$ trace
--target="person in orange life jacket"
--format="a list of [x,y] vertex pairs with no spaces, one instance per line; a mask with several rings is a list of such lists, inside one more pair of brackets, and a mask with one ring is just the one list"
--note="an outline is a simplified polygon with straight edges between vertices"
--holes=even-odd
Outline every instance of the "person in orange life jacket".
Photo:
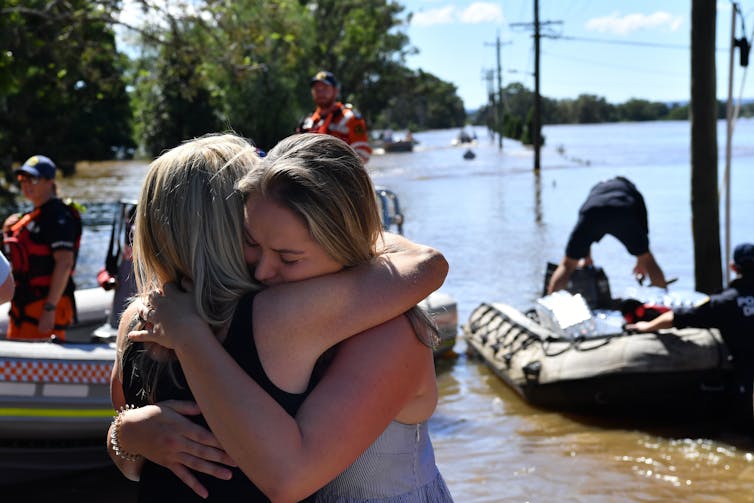
[[15,286],[13,277],[10,270],[10,264],[4,255],[0,254],[0,304],[11,300],[14,293]]
[[681,328],[689,327],[718,328],[732,356],[735,368],[737,389],[734,398],[741,411],[740,418],[749,423],[752,421],[752,396],[754,376],[754,243],[739,244],[735,249],[730,267],[738,275],[727,288],[696,306],[675,308],[662,314],[650,321],[642,321],[626,325],[626,329],[641,332],[651,332],[672,327]]
[[81,221],[77,211],[57,197],[55,181],[56,167],[52,160],[42,155],[34,155],[15,171],[23,195],[35,205],[33,210],[23,215],[15,214],[6,219],[3,226],[4,250],[10,259],[16,286],[11,304],[9,325],[7,339],[43,339],[53,336],[61,340],[65,340],[65,329],[75,320],[74,283],[72,278],[81,237]]
[[312,78],[310,83],[313,101],[317,106],[316,110],[302,121],[296,129],[297,133],[324,133],[337,137],[350,145],[357,153],[363,164],[368,162],[372,152],[369,142],[365,120],[358,111],[352,108],[350,104],[345,105],[337,100],[339,93],[339,83],[331,72],[325,71],[320,71]]

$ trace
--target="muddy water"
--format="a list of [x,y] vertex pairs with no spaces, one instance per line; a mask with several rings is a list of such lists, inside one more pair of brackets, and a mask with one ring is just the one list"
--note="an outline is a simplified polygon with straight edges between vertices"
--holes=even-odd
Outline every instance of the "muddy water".
[[[375,182],[397,191],[406,217],[405,234],[442,249],[452,268],[443,290],[458,300],[461,323],[480,302],[501,301],[526,309],[541,292],[545,263],[559,259],[579,206],[591,186],[601,179],[623,174],[633,180],[644,194],[649,211],[651,248],[668,276],[679,278],[672,289],[693,290],[693,263],[689,197],[688,123],[661,123],[547,127],[540,176],[532,174],[531,152],[506,139],[502,153],[477,129],[480,140],[474,160],[463,160],[464,149],[449,146],[457,131],[438,131],[415,134],[420,143],[414,153],[375,155],[369,166]],[[668,502],[754,502],[754,444],[746,437],[727,431],[724,425],[684,418],[666,421],[603,420],[535,409],[526,404],[480,363],[464,356],[465,344],[460,339],[455,349],[459,356],[439,362],[437,372],[441,398],[430,426],[438,463],[457,502]],[[135,488],[111,469],[11,489],[13,502],[23,496],[33,501],[131,501]],[[121,198],[135,198],[146,167],[143,163],[115,163],[80,166],[77,176],[60,181],[64,193],[85,201],[109,202]],[[754,123],[742,121],[737,125],[734,146],[731,243],[754,239],[750,217],[754,211]],[[93,286],[95,270],[101,266],[108,237],[107,203],[101,205],[104,216],[90,215],[77,277],[81,286]],[[594,260],[605,268],[616,296],[632,285],[632,260],[618,242],[609,237],[593,247]]]

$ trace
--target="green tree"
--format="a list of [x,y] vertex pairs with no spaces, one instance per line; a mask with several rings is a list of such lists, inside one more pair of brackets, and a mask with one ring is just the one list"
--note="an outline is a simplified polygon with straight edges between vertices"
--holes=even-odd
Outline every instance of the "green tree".
[[313,16],[315,44],[312,51],[308,68],[310,75],[321,69],[331,70],[340,80],[343,100],[353,102],[370,123],[379,114],[386,103],[363,103],[359,100],[374,92],[396,63],[402,66],[407,55],[414,51],[409,45],[409,39],[403,30],[411,17],[401,18],[404,7],[396,2],[388,0],[318,0],[305,3]]
[[220,54],[209,61],[210,71],[217,79],[217,91],[223,98],[223,116],[227,124],[235,131],[254,140],[260,146],[267,150],[284,137],[293,133],[299,121],[311,107],[309,58],[315,37],[311,13],[296,0],[280,0],[276,2],[245,0],[212,7],[220,29],[216,41]]
[[457,89],[455,85],[443,81],[432,74],[419,70],[415,72],[405,69],[401,73],[401,78],[395,81],[396,86],[390,88],[392,96],[375,121],[375,128],[412,129],[410,130],[445,128],[463,126],[465,122],[466,116],[462,101],[457,95]]
[[629,121],[642,121],[655,120],[659,118],[663,118],[668,115],[669,109],[667,105],[657,102],[651,102],[647,100],[639,99],[631,99],[619,107],[621,119]]
[[111,159],[116,152],[124,152],[133,147],[130,106],[125,84],[121,77],[125,69],[125,60],[116,53],[113,30],[108,23],[98,20],[104,15],[108,15],[117,7],[112,3],[87,0],[70,0],[66,2],[52,2],[41,0],[0,0],[0,152],[4,153],[0,162],[7,171],[11,161],[20,161],[33,153],[44,153],[50,156],[65,170],[69,170],[77,159]]
[[139,126],[138,133],[145,152],[154,157],[167,148],[171,148],[186,140],[222,129],[222,122],[217,111],[219,103],[214,99],[211,90],[213,80],[203,63],[205,55],[201,48],[206,47],[207,33],[194,16],[169,17],[169,26],[160,36],[160,44],[155,44],[146,39],[142,42],[152,50],[138,61],[139,68],[135,98],[135,111]]

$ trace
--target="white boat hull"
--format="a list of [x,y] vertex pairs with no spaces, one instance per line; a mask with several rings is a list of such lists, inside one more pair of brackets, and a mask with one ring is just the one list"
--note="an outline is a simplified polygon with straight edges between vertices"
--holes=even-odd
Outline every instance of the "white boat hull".
[[[105,448],[105,434],[114,414],[111,404],[109,380],[116,353],[114,343],[90,343],[92,331],[106,321],[113,294],[98,287],[75,292],[80,319],[78,325],[67,332],[67,343],[0,340],[0,484],[67,472],[108,466],[111,462]],[[4,340],[8,320],[8,304],[0,306],[0,332]]]

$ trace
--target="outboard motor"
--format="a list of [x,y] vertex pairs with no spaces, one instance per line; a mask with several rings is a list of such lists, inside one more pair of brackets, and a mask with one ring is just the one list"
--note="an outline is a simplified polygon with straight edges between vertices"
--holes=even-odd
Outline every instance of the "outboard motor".
[[131,255],[132,241],[132,228],[136,207],[135,201],[119,201],[119,211],[114,215],[108,252],[105,261],[105,267],[98,273],[98,282],[104,290],[114,290],[113,302],[106,323],[93,332],[93,341],[114,341],[116,337],[121,315],[127,306],[131,298],[136,292],[136,285],[133,270],[133,264]]

